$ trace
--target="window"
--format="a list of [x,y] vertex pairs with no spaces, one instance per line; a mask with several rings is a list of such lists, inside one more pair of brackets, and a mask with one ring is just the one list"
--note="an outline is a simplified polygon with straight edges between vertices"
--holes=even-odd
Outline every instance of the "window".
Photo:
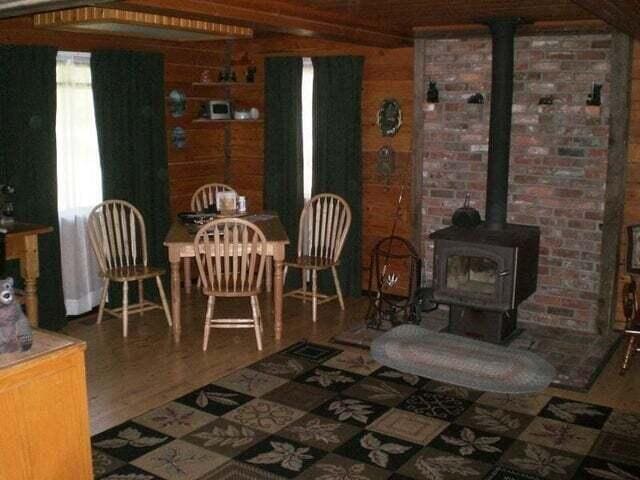
[[101,283],[96,262],[86,231],[86,223],[90,210],[102,200],[102,181],[92,93],[90,55],[85,53],[69,52],[59,52],[56,66],[57,92],[56,132],[57,154],[58,210],[59,217],[63,287],[67,315],[77,315],[89,311],[99,303]]
[[313,90],[314,72],[312,60],[308,57],[304,57],[303,62],[302,85],[302,114],[303,158],[303,191],[305,201],[310,199],[312,194],[313,158]]
[[56,74],[57,82],[57,103],[56,128],[58,188],[58,208],[61,214],[85,209],[94,206],[102,201],[102,189],[100,163],[91,83],[90,54],[71,52],[58,52]]

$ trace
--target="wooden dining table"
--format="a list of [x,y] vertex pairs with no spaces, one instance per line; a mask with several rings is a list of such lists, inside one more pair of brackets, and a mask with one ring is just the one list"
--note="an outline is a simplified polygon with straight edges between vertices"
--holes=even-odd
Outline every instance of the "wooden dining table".
[[19,222],[13,222],[0,225],[0,226],[6,233],[6,260],[19,260],[20,264],[20,272],[24,282],[24,300],[27,317],[33,327],[39,326],[38,309],[37,283],[39,276],[39,259],[38,236],[52,232],[53,228],[49,226],[43,225]]
[[[282,335],[283,277],[283,264],[285,257],[285,248],[289,241],[286,231],[277,215],[272,213],[260,213],[243,216],[242,218],[256,224],[263,232],[267,241],[267,255],[273,259],[273,273],[274,331],[276,340],[280,340]],[[171,226],[163,245],[167,247],[170,265],[171,287],[171,303],[174,339],[179,342],[181,331],[181,304],[180,271],[181,259],[195,257],[194,243],[195,231],[180,220],[175,220]]]

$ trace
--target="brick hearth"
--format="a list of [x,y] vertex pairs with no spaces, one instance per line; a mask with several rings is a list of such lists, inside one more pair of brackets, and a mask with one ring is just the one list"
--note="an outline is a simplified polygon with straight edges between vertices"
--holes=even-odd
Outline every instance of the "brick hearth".
[[[508,222],[541,226],[540,262],[537,292],[520,306],[520,318],[526,321],[586,331],[595,331],[600,275],[600,264],[609,132],[609,80],[611,49],[611,36],[605,34],[521,37],[516,38],[514,100],[508,214]],[[466,192],[471,194],[472,206],[484,213],[491,86],[491,41],[488,36],[479,38],[427,40],[425,45],[424,80],[437,81],[441,101],[436,104],[424,103],[423,218],[422,229],[426,260],[427,277],[431,277],[433,244],[426,239],[428,234],[449,224],[452,213],[461,206]],[[603,84],[603,107],[588,107],[585,102],[594,82]],[[467,104],[468,97],[479,92],[485,96],[485,104]],[[554,105],[538,105],[540,97],[554,95]]]

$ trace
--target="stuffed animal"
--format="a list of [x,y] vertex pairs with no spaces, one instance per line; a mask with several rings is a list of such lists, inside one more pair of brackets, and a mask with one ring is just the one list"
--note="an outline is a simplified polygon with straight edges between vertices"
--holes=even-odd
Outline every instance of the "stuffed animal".
[[14,352],[18,350],[25,351],[30,349],[32,345],[32,333],[29,322],[16,301],[13,287],[14,283],[13,278],[10,277],[0,280],[0,354],[5,353]]

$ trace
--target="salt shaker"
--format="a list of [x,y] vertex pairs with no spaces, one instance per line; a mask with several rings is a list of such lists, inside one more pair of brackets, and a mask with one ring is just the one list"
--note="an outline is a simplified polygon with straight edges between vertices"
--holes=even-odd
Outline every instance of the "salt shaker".
[[242,213],[246,212],[246,207],[247,209],[246,202],[246,197],[244,196],[239,196],[238,199],[238,210],[241,214]]

